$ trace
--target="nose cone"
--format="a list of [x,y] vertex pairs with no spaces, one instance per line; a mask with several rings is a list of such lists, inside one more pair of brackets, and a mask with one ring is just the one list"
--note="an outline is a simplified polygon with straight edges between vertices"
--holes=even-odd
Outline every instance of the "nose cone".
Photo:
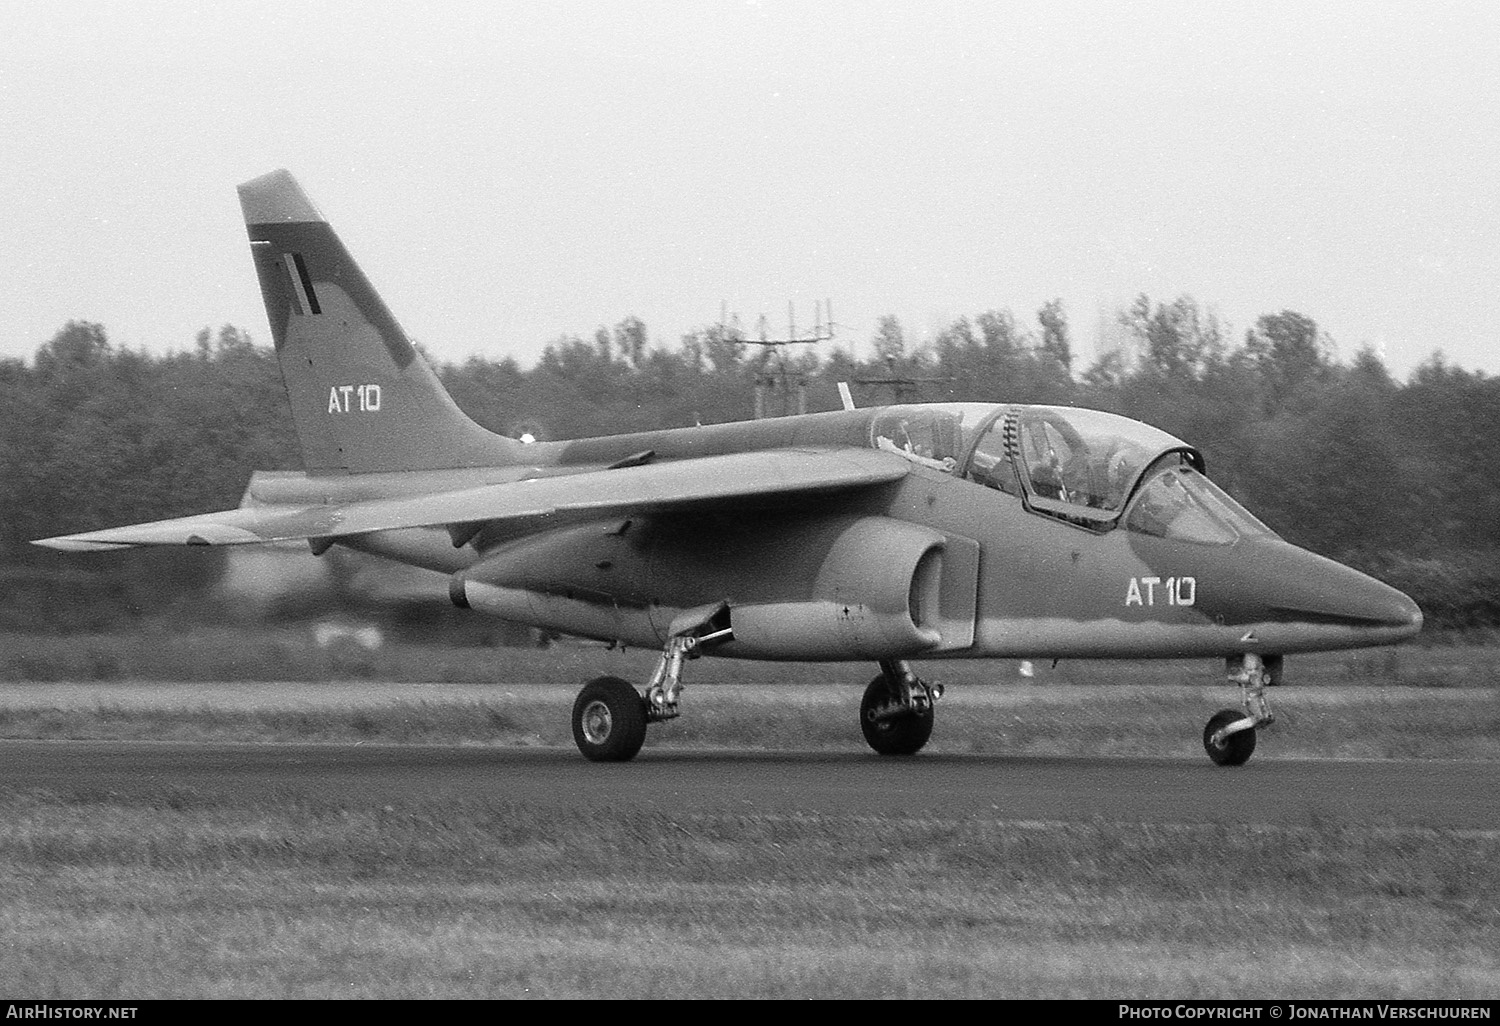
[[1357,647],[1392,644],[1415,636],[1421,629],[1424,615],[1408,595],[1365,574],[1327,558],[1278,540],[1259,543],[1254,556],[1254,569],[1245,582],[1267,630],[1285,636],[1288,646],[1283,650]]

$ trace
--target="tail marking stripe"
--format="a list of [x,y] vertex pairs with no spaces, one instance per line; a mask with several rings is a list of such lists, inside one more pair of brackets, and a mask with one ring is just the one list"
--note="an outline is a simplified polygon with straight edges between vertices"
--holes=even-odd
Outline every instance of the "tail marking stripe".
[[284,254],[286,267],[298,308],[297,312],[301,314],[308,313],[316,315],[321,313],[315,290],[301,254]]

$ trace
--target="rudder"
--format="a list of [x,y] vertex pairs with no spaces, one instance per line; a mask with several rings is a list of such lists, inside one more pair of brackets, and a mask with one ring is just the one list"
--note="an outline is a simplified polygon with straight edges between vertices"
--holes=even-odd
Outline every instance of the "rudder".
[[316,474],[439,469],[501,465],[516,462],[520,443],[484,429],[462,412],[410,341],[341,241],[288,171],[278,169],[237,187],[273,339],[308,472]]

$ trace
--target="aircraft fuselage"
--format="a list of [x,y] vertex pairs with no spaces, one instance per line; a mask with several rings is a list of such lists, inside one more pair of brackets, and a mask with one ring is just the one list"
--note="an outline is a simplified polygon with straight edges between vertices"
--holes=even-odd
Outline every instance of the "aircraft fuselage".
[[[882,487],[794,501],[747,502],[740,508],[690,516],[670,511],[598,519],[559,516],[556,524],[482,532],[460,547],[441,529],[407,529],[343,539],[349,546],[458,576],[455,598],[511,620],[632,645],[659,647],[684,611],[727,602],[736,632],[714,654],[746,658],[841,659],[903,657],[1166,657],[1295,652],[1390,644],[1414,634],[1421,616],[1407,596],[1367,576],[1281,540],[1252,519],[1180,539],[1131,528],[1131,494],[1108,517],[1092,520],[1034,507],[1024,469],[1011,492],[983,485],[972,471],[977,440],[971,436],[949,469],[915,462],[904,479]],[[631,466],[761,449],[873,447],[874,431],[897,410],[954,409],[942,403],[934,407],[881,408],[532,445],[528,466],[428,472],[417,482],[402,474],[316,477],[281,483],[280,502],[306,487],[326,502],[378,489],[384,493],[565,475],[625,464],[611,473],[628,474]],[[993,407],[1019,420],[1037,407]],[[1163,451],[1191,453],[1190,447],[1167,440]],[[1133,490],[1148,476],[1141,466]]]

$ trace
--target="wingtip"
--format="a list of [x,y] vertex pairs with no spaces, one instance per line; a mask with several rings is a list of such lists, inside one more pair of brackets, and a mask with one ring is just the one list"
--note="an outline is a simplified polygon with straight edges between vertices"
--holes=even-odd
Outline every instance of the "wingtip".
[[33,540],[31,544],[41,547],[67,552],[83,552],[116,551],[134,546],[127,544],[121,544],[86,540],[72,536],[62,536],[50,538]]
[[238,192],[246,224],[326,222],[324,218],[287,169],[278,169],[250,180],[238,186]]

